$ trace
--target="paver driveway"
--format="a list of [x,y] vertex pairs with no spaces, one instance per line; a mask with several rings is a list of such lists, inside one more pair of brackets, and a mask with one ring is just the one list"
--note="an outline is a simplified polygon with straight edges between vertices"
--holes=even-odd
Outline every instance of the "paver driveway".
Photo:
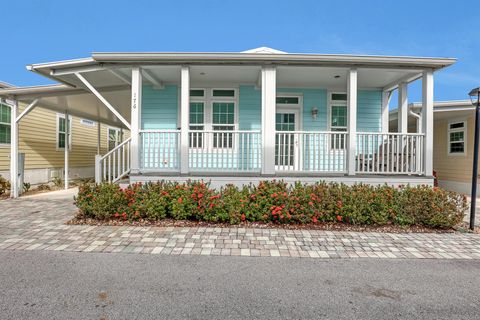
[[64,195],[60,193],[20,199],[0,201],[0,250],[47,250],[93,252],[111,252],[161,254],[187,254],[253,256],[277,256],[323,258],[356,258],[360,257],[383,258],[413,258],[480,259],[480,235],[468,234],[398,234],[292,230],[274,229],[214,228],[183,228],[88,226],[64,225],[66,221],[72,218],[75,212],[71,192]]

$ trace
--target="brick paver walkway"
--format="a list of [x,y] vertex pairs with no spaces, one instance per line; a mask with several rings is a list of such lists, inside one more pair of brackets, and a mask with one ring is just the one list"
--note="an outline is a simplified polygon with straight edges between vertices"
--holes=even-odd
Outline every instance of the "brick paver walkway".
[[468,234],[398,234],[292,230],[272,229],[220,228],[180,228],[89,226],[64,225],[64,222],[72,218],[75,210],[71,199],[42,197],[0,201],[0,250],[47,250],[93,252],[112,252],[158,254],[188,254],[211,255],[310,257],[315,258],[428,258],[451,259],[480,259],[480,235]]

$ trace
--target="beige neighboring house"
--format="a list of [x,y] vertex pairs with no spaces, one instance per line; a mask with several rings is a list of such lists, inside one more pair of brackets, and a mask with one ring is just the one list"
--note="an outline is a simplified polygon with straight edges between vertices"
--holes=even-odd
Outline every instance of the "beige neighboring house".
[[[452,101],[440,101],[434,102],[434,122],[433,167],[437,177],[439,186],[446,189],[466,194],[470,194],[472,169],[474,137],[475,117],[475,109],[470,100],[454,100]],[[408,131],[413,133],[421,129],[421,103],[411,103],[409,106]],[[398,127],[398,121],[397,110],[390,111],[390,130],[396,132]]]
[[[65,114],[56,112],[42,108],[41,101],[37,107],[23,117],[19,129],[19,153],[25,154],[24,170],[24,181],[34,185],[51,182],[55,177],[64,179],[65,143]],[[98,123],[92,120],[73,116],[69,116],[70,121],[69,172],[70,179],[93,178],[95,167],[95,154],[104,154],[117,145],[122,141],[122,135],[128,136],[128,132],[123,133],[122,129],[100,123],[100,137],[98,146]],[[11,108],[13,101],[2,99],[0,103],[0,176],[10,179]],[[28,104],[19,102],[19,114],[23,112]],[[15,88],[8,84],[0,82],[0,89]]]

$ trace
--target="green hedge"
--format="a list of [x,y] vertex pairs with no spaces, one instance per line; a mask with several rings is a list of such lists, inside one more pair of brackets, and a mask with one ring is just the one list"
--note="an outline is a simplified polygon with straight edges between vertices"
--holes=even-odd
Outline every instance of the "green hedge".
[[133,220],[158,220],[167,218],[237,224],[243,221],[256,222],[294,223],[298,224],[328,222],[337,222],[361,225],[414,225],[441,228],[450,228],[460,223],[467,208],[466,198],[460,194],[426,186],[408,187],[373,186],[360,184],[351,186],[333,183],[320,183],[308,185],[298,183],[290,185],[282,181],[263,181],[256,185],[250,185],[240,188],[230,185],[218,190],[210,188],[208,183],[200,181],[189,181],[183,184],[166,182],[134,184],[123,190],[117,184],[87,184],[80,186],[78,195],[75,199],[75,203],[80,210],[80,217],[104,220],[110,219]]

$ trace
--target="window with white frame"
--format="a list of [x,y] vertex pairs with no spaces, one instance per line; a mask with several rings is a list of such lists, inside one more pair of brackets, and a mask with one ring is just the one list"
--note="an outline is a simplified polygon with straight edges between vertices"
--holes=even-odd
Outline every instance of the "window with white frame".
[[464,155],[466,152],[466,121],[460,121],[458,122],[452,122],[448,124],[448,153],[454,155]]
[[0,144],[10,144],[11,140],[11,107],[4,103],[0,103]]
[[209,145],[216,149],[233,148],[234,143],[233,134],[227,131],[234,131],[238,125],[236,111],[236,89],[191,89],[190,94],[189,127],[191,131],[189,134],[189,146],[192,148],[204,148],[205,137],[202,131],[206,131],[210,130],[219,132],[214,132],[212,136]]
[[57,114],[57,149],[64,149],[65,147],[66,140],[67,126],[68,128],[68,138],[69,136],[68,144],[68,148],[71,149],[72,147],[72,141],[71,137],[72,127],[72,118],[73,117],[69,116],[68,121],[68,127],[65,119],[65,115],[63,114]]
[[[347,93],[330,93],[329,113],[330,117],[329,121],[330,131],[335,132],[347,132],[348,128],[347,126],[348,122]],[[345,135],[333,135],[331,141],[331,149],[345,149]]]
[[202,131],[205,129],[205,89],[191,89],[190,92],[189,124],[189,130],[194,131],[189,133],[189,147],[194,148],[202,148],[203,146],[204,135]]
[[116,128],[108,128],[108,151],[110,151],[112,150],[119,145],[122,141],[122,133],[120,129]]

